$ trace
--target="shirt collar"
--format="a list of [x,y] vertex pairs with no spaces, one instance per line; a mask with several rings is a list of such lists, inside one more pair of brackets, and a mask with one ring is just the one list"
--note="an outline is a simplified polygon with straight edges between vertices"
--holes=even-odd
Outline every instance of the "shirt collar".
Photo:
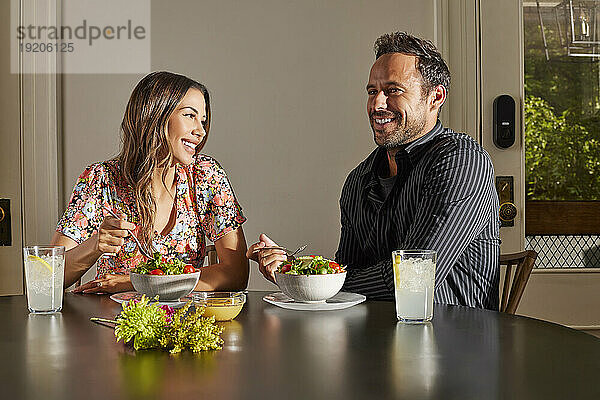
[[421,137],[408,144],[405,149],[407,153],[410,153],[413,149],[426,143],[432,140],[432,139],[443,131],[443,128],[441,123],[438,119],[435,125],[428,133]]
[[[438,135],[443,132],[443,127],[440,121],[438,119],[433,129],[421,137],[407,144],[401,153],[400,150],[396,155],[397,158],[399,154],[409,154],[422,145],[434,139]],[[382,147],[378,147],[366,161],[364,169],[360,175],[364,175],[368,173],[372,173],[376,174],[376,170],[382,157],[386,157],[386,150]]]

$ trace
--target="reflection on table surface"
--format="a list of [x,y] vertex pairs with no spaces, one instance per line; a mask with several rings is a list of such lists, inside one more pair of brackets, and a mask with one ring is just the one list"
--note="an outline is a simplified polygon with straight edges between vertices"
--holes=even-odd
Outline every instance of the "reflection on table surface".
[[105,296],[66,294],[62,313],[51,315],[28,315],[25,298],[21,296],[0,298],[0,316],[5,324],[0,333],[0,352],[6,360],[0,374],[8,383],[5,395],[11,398],[51,399],[76,398],[169,398],[185,396],[228,399],[261,398],[317,398],[486,398],[585,398],[600,393],[600,385],[595,375],[600,365],[600,340],[580,332],[537,320],[470,308],[435,305],[433,322],[421,325],[407,325],[396,323],[394,303],[369,301],[348,309],[336,311],[297,311],[278,308],[261,300],[264,293],[249,292],[247,304],[235,321],[222,322],[224,345],[221,351],[173,355],[160,351],[138,351],[115,341],[113,329],[89,322],[90,317],[114,318],[122,307]]

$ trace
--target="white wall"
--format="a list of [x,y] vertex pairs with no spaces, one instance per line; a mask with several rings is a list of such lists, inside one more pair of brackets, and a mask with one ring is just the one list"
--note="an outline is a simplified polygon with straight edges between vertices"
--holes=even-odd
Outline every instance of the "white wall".
[[[282,244],[292,248],[308,242],[310,252],[333,257],[339,238],[339,194],[347,173],[369,154],[374,147],[365,109],[365,87],[374,57],[371,45],[380,34],[396,30],[405,30],[434,40],[434,1],[391,0],[361,1],[282,1],[278,0],[201,2],[190,0],[152,1],[152,70],[169,70],[187,75],[206,84],[212,96],[213,121],[209,140],[204,151],[219,160],[227,171],[248,222],[243,226],[249,243],[255,241],[260,232],[267,232]],[[74,181],[86,165],[116,155],[119,144],[118,129],[129,94],[142,75],[66,75],[63,80],[64,156],[65,202],[69,197]],[[251,264],[250,289],[273,288],[256,272],[256,264]]]

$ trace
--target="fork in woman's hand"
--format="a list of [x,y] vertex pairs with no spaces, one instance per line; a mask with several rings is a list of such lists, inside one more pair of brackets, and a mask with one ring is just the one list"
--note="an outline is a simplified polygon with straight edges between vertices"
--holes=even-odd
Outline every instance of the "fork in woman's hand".
[[[150,252],[143,247],[141,243],[131,230],[127,229],[127,230],[136,243],[139,249],[141,254],[150,259],[153,257],[152,252]],[[109,214],[115,218],[120,219],[122,219],[110,208],[105,206],[104,208]]]

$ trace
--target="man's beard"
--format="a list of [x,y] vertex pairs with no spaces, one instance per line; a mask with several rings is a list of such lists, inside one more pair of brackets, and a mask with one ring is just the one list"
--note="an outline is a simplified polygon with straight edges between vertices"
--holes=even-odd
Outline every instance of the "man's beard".
[[[424,112],[417,113],[417,118],[409,118],[407,121],[406,126],[402,126],[403,118],[402,113],[388,111],[384,113],[379,113],[375,112],[370,115],[370,122],[374,136],[374,140],[377,145],[386,149],[392,149],[397,148],[414,140],[414,138],[421,136],[426,123],[425,115]],[[395,129],[390,133],[384,136],[378,134],[375,130],[373,120],[376,118],[389,118],[392,113],[393,115],[393,121],[396,125]]]

